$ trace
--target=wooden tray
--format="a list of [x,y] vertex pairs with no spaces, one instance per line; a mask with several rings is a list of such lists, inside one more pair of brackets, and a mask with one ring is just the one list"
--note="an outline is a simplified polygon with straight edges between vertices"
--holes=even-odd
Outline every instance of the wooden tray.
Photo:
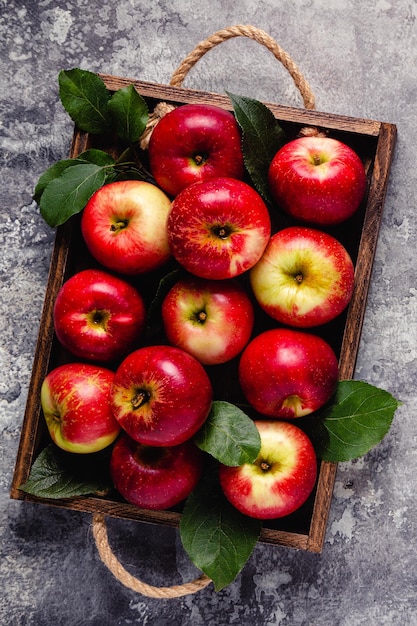
[[[288,139],[294,138],[303,126],[313,126],[327,129],[330,135],[343,141],[356,150],[366,165],[368,180],[368,193],[356,215],[343,225],[328,230],[346,246],[355,264],[356,285],[349,309],[335,321],[315,331],[327,339],[339,356],[340,379],[349,379],[353,377],[358,350],[368,291],[396,137],[396,128],[393,124],[292,108],[265,102],[280,122]],[[52,312],[56,295],[62,284],[69,276],[83,268],[94,265],[85,248],[79,232],[79,216],[75,216],[57,230],[50,268],[24,419],[10,495],[15,499],[42,503],[63,508],[176,527],[181,517],[181,507],[166,511],[141,510],[117,497],[80,497],[58,500],[37,498],[19,490],[19,486],[27,480],[33,462],[41,450],[50,441],[40,406],[40,389],[44,378],[49,370],[71,358],[59,345],[54,334]],[[337,467],[334,463],[320,462],[317,485],[307,503],[294,514],[279,520],[265,522],[260,541],[315,552],[322,551]],[[158,102],[162,101],[177,105],[194,102],[214,104],[232,110],[230,100],[225,96],[199,91],[103,75],[103,79],[110,90],[115,90],[133,83],[139,92],[146,100],[151,111]],[[218,399],[234,400],[233,392],[236,388],[234,363],[223,368],[215,386]],[[70,156],[74,157],[87,148],[94,147],[114,151],[114,145],[99,144],[96,138],[75,129]],[[262,318],[261,323],[267,326],[271,321]],[[288,218],[283,218],[283,226],[290,223]]]

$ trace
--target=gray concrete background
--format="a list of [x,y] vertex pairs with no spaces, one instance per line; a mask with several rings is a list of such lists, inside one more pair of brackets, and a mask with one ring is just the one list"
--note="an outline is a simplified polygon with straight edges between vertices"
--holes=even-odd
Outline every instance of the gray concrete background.
[[[0,246],[0,302],[0,623],[6,625],[114,626],[136,624],[154,626],[252,625],[281,626],[403,626],[417,624],[417,582],[415,477],[417,468],[416,375],[416,313],[417,273],[414,261],[416,233],[416,190],[417,2],[406,0],[259,0],[192,2],[185,0],[118,0],[63,0],[16,1],[0,0]],[[196,594],[174,600],[152,600],[122,587],[101,563],[91,535],[91,516],[8,499],[27,393],[54,234],[41,219],[31,197],[38,176],[50,164],[68,155],[72,126],[57,97],[58,70],[76,67],[167,84],[174,69],[199,41],[220,28],[238,23],[253,24],[272,35],[299,65],[316,95],[318,110],[391,122],[398,126],[398,139],[378,246],[358,362],[355,376],[388,390],[403,401],[390,432],[380,446],[359,461],[339,465],[324,550],[321,556],[259,544],[244,570],[232,585],[216,595],[211,586]],[[301,100],[288,75],[268,51],[242,37],[225,43],[210,52],[189,75],[184,86],[222,93],[226,90],[265,100],[302,107]],[[121,561],[138,577],[156,586],[187,582],[197,574],[182,550],[175,530],[112,520],[109,524],[112,545]]]

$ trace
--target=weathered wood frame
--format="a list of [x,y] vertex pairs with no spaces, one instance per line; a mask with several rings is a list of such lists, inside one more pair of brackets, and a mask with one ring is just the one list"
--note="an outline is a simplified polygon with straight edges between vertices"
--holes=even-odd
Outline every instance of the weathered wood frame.
[[[351,379],[354,374],[372,269],[396,138],[396,128],[393,124],[292,108],[265,102],[290,134],[295,134],[301,127],[310,126],[322,128],[354,146],[362,156],[368,171],[368,193],[352,235],[355,260],[355,290],[346,315],[340,339],[340,379]],[[33,462],[40,450],[45,436],[45,427],[40,404],[40,387],[45,376],[51,367],[51,358],[54,348],[54,333],[52,317],[53,306],[57,292],[68,275],[68,260],[73,251],[74,219],[57,229],[51,262],[24,419],[10,495],[15,499],[42,503],[58,507],[122,518],[177,527],[182,513],[175,511],[145,511],[120,501],[98,497],[82,497],[58,500],[36,498],[18,489],[27,480]],[[315,552],[320,552],[323,546],[337,468],[335,463],[320,462],[318,480],[311,507],[311,516],[308,523],[308,532],[293,532],[289,529],[263,528],[260,541]],[[101,75],[109,90],[115,90],[133,83],[140,94],[146,99],[151,111],[157,102],[163,101],[178,105],[195,102],[214,104],[231,110],[230,98],[222,95],[111,76]],[[92,137],[75,129],[70,156],[74,157],[92,144]]]

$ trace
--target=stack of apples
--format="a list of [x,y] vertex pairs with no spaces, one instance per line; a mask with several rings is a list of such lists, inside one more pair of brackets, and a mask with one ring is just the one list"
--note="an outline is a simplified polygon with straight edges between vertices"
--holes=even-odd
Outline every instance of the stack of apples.
[[[155,127],[148,146],[149,167],[156,183],[134,180],[113,181],[99,189],[89,200],[81,216],[81,233],[95,266],[76,273],[61,286],[54,307],[54,324],[57,340],[71,354],[70,362],[52,369],[43,382],[41,397],[43,411],[53,442],[71,453],[92,453],[112,445],[110,471],[115,489],[129,502],[141,508],[167,509],[183,501],[196,486],[203,470],[204,454],[192,440],[207,419],[215,396],[211,375],[220,365],[236,362],[237,384],[262,438],[257,461],[234,467],[219,464],[220,483],[227,499],[244,514],[263,519],[281,517],[299,509],[314,489],[318,466],[313,445],[295,420],[315,412],[329,402],[338,382],[338,359],[331,345],[313,328],[326,326],[347,308],[354,290],[354,264],[343,244],[328,231],[352,217],[364,199],[367,178],[360,157],[348,145],[327,136],[300,137],[287,142],[272,159],[268,174],[269,189],[275,205],[289,216],[292,225],[273,230],[270,207],[247,179],[241,145],[241,131],[232,113],[214,105],[185,104],[169,112]],[[162,297],[159,310],[164,340],[145,341],[149,305],[141,283],[174,264],[179,271]],[[271,322],[267,330],[256,323],[265,316]]]

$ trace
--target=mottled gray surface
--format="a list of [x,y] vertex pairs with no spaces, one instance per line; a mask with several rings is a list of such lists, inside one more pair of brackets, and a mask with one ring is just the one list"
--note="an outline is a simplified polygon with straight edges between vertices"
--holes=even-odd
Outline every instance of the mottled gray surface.
[[[0,120],[1,206],[0,429],[0,623],[6,625],[66,626],[142,624],[148,626],[258,625],[271,626],[403,626],[417,624],[417,554],[417,512],[415,480],[417,467],[416,376],[416,189],[417,3],[406,0],[256,0],[196,2],[157,0],[100,0],[0,0]],[[266,30],[293,56],[313,88],[319,110],[397,123],[399,134],[374,269],[356,376],[386,389],[403,400],[390,433],[378,448],[361,460],[339,466],[324,550],[321,556],[259,544],[239,578],[217,595],[210,586],[197,594],[174,600],[150,600],[121,586],[100,562],[90,530],[91,516],[9,500],[9,490],[26,399],[54,233],[43,222],[31,197],[36,180],[45,167],[68,154],[72,127],[57,98],[57,72],[72,66],[167,84],[173,70],[194,45],[221,27],[248,22]],[[287,74],[270,53],[250,40],[238,38],[211,51],[189,75],[185,85],[222,93],[225,89],[261,99],[301,106],[300,98]],[[186,582],[196,575],[173,530],[112,520],[109,524],[113,547],[123,563],[139,578],[158,585]]]

